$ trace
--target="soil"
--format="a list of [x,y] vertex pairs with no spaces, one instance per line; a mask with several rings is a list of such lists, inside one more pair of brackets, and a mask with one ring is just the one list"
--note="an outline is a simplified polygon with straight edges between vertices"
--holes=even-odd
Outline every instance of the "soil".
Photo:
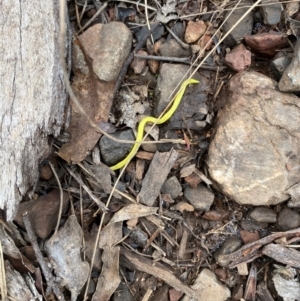
[[[299,270],[298,252],[285,246],[293,244],[295,249],[300,232],[296,225],[286,226],[286,220],[290,218],[289,212],[279,221],[283,211],[287,209],[287,202],[267,207],[253,213],[256,207],[240,205],[222,194],[211,181],[206,166],[207,153],[215,126],[214,119],[224,102],[227,83],[236,72],[228,67],[224,57],[235,46],[229,46],[225,41],[220,44],[200,70],[207,73],[209,90],[203,100],[207,107],[203,126],[198,131],[175,119],[159,127],[159,139],[176,139],[177,143],[145,145],[123,171],[112,171],[102,162],[98,144],[100,134],[95,136],[96,146],[84,159],[76,164],[67,163],[55,153],[63,144],[62,139],[53,139],[53,154],[40,166],[41,174],[34,198],[24,200],[15,219],[16,231],[23,239],[14,237],[16,247],[25,259],[31,263],[33,270],[42,272],[43,277],[32,274],[38,284],[34,284],[40,294],[46,296],[49,288],[56,281],[46,276],[40,260],[52,263],[53,270],[48,273],[62,279],[46,300],[57,300],[57,296],[63,296],[67,300],[105,300],[204,300],[300,300],[295,297],[284,296],[274,284],[278,274],[293,273],[282,277],[298,284]],[[183,25],[183,33],[178,32],[182,44],[193,49],[187,57],[189,63],[202,64],[202,59],[223,36],[217,35],[200,57],[201,47],[200,38],[190,34],[186,41],[184,33],[190,21],[197,23],[194,27],[206,25],[206,36],[211,37],[220,27],[232,5],[231,1],[181,1],[174,7],[171,1],[110,1],[106,2],[88,1],[68,2],[69,18],[75,33],[99,23],[121,22],[127,25],[134,34],[131,52],[147,33],[137,33],[136,29],[149,22],[153,24],[160,12],[160,19],[165,21],[160,32],[152,33],[156,42],[152,46],[151,37],[141,47],[147,55],[159,55],[155,48],[168,39],[168,28],[172,29],[179,20]],[[155,92],[162,62],[153,60],[146,66],[136,66],[119,70],[125,74],[113,100],[110,113],[105,116],[100,128],[109,133],[128,129],[127,124],[132,121],[133,129],[137,123],[130,114],[126,117],[120,105],[124,99],[124,88],[129,96],[134,90],[139,107],[133,115],[153,115],[158,96]],[[274,25],[263,23],[260,5],[253,9],[253,26],[250,35],[274,31],[288,36],[289,44],[282,50],[291,55],[296,38],[283,17],[288,7],[283,3],[282,19]],[[246,70],[257,71],[273,79],[279,80],[269,66],[279,47],[275,44],[268,54],[251,50],[251,64],[240,68]],[[195,288],[196,280],[203,271],[208,279],[205,285],[214,284],[219,296],[205,295],[202,290],[210,291],[209,287]],[[203,91],[187,92],[192,107],[182,108],[183,112],[194,111],[195,101]],[[15,258],[8,256],[8,260],[15,269],[22,273],[29,270]],[[27,211],[33,228],[31,236],[22,216]],[[33,240],[37,241],[36,247],[42,250],[41,258],[32,252]],[[86,78],[75,86],[79,91],[85,84]],[[54,264],[57,259],[65,267],[64,271]],[[99,6],[107,5],[97,17]],[[62,243],[56,250],[53,246],[58,240]],[[59,215],[60,221],[58,233],[55,229]],[[147,140],[154,141],[155,134],[150,134]],[[299,14],[297,10],[291,17],[296,20]],[[113,91],[113,83],[109,81],[109,91]],[[60,211],[60,198],[62,194],[63,206]],[[72,72],[70,81],[74,80],[76,73]],[[106,88],[102,81],[99,90]],[[77,222],[69,219],[75,215]],[[96,107],[90,104],[91,112]],[[81,273],[75,274],[79,266]],[[92,270],[86,267],[92,263]]]

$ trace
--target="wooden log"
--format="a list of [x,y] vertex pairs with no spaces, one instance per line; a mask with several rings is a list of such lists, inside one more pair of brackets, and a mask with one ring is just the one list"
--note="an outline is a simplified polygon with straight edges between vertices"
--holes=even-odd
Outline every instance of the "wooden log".
[[[0,208],[6,210],[7,219],[11,220],[14,216],[19,203],[23,196],[28,193],[32,193],[38,178],[38,165],[41,160],[46,157],[50,149],[48,141],[48,135],[58,136],[65,121],[65,108],[67,97],[62,71],[59,61],[59,4],[57,0],[51,1],[42,1],[37,0],[23,1],[2,0],[0,6],[1,10],[0,19],[0,107],[0,164],[1,168],[0,179]],[[69,43],[67,41],[64,48],[68,48]]]

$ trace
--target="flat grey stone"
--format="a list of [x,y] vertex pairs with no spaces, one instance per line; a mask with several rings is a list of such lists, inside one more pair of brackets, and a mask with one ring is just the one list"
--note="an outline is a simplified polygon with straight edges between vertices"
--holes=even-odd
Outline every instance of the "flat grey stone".
[[170,196],[174,199],[180,195],[182,191],[182,187],[176,176],[174,176],[169,178],[164,182],[164,183],[162,187],[162,193],[166,194],[170,194]]
[[[106,165],[111,166],[123,160],[133,147],[133,144],[121,143],[114,141],[104,136],[101,137],[99,144],[101,155],[102,160]],[[124,140],[135,141],[135,137],[132,130],[130,129],[126,129],[128,130],[119,131],[110,135],[114,136],[116,138]]]
[[280,229],[285,231],[294,229],[299,227],[300,225],[300,217],[299,213],[294,210],[292,210],[288,208],[284,208],[283,210],[279,212],[277,220],[278,220],[278,226]]
[[184,190],[184,196],[187,200],[196,210],[207,211],[209,210],[213,202],[214,198],[214,194],[202,184],[200,184],[195,188],[191,188],[193,187],[187,186]]
[[[279,1],[277,0],[262,0],[261,3],[262,4],[261,9],[261,15],[262,13],[264,23],[270,25],[274,25],[278,24],[281,20],[281,14],[283,10],[283,8]],[[271,5],[268,3],[272,3]]]
[[[252,31],[253,25],[253,12],[251,11],[231,32],[227,38],[225,39],[224,43],[229,46],[232,47],[241,42],[246,35],[250,35]],[[247,5],[248,6],[253,4],[251,3],[253,2],[245,0],[240,2],[239,6],[244,8],[235,9],[233,12],[230,10],[226,13],[225,18],[226,20],[223,27],[223,34],[225,34],[235,26],[235,25],[245,13],[248,9]],[[226,17],[229,16],[228,18]]]
[[160,46],[159,51],[161,55],[161,56],[170,57],[189,57],[191,54],[191,52],[189,48],[188,49],[184,49],[175,39],[172,39],[168,40]]
[[219,111],[214,135],[209,149],[207,162],[211,178],[215,181],[216,186],[226,195],[241,204],[248,204],[258,206],[267,206],[285,201],[289,198],[287,191],[290,187],[300,182],[300,105],[299,98],[292,94],[278,92],[276,82],[258,72],[243,72],[234,76],[229,82],[226,105]]
[[265,207],[258,207],[254,209],[249,213],[249,217],[253,219],[255,221],[261,223],[275,223],[276,221],[276,214],[272,209]]
[[[189,128],[199,121],[205,124],[207,123],[203,121],[208,111],[208,107],[206,103],[207,97],[207,91],[211,89],[211,81],[209,72],[203,71],[200,73],[196,73],[192,78],[199,80],[200,84],[193,84],[188,87],[180,104],[170,121],[167,128],[174,128],[180,120],[180,127],[185,129],[188,123]],[[189,66],[178,64],[173,64],[163,63],[157,81],[157,86],[155,91],[156,97],[156,101],[154,111],[155,116],[158,117],[164,110],[170,102],[170,96],[176,87],[182,80],[183,78],[187,78],[186,74],[189,72]]]
[[236,251],[242,246],[242,244],[241,240],[235,235],[231,237],[225,240],[225,241],[221,247],[221,248],[216,251],[214,255],[214,257],[216,261],[219,265],[223,267],[227,267],[230,262],[230,260],[225,260],[220,257],[223,255],[227,255],[232,253]]

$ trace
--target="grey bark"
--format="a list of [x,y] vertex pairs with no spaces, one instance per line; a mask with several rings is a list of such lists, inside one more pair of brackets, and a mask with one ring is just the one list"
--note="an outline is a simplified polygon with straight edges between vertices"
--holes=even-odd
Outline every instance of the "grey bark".
[[25,194],[32,193],[38,178],[38,163],[49,154],[48,135],[58,135],[64,123],[64,113],[67,98],[62,70],[59,63],[59,27],[58,0],[50,1],[21,1],[1,0],[0,5],[0,96],[0,164],[1,168],[0,179],[0,208],[5,209],[9,220],[13,218],[20,201]]

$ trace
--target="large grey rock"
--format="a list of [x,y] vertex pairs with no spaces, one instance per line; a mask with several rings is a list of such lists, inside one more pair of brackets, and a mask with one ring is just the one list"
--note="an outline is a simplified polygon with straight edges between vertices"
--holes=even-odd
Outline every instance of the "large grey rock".
[[[203,269],[200,273],[191,288],[200,293],[197,301],[223,301],[227,300],[231,295],[230,290],[218,280],[216,276],[213,272],[208,269]],[[196,301],[194,298],[190,298],[186,296],[184,296],[182,300],[183,301]]]
[[[104,25],[102,24],[97,24],[91,27],[82,34],[79,38],[86,51],[90,55],[94,72],[100,80],[109,81],[116,80],[122,67],[130,52],[132,44],[132,34],[125,24],[118,22],[113,22]],[[81,70],[85,74],[87,75],[88,69],[84,61],[84,57],[79,47],[78,46],[74,48],[73,55],[73,68]]]
[[299,70],[300,64],[300,39],[299,39],[295,47],[294,54],[294,56],[290,64],[285,70],[279,82],[278,86],[281,91],[286,92],[295,92],[300,91],[300,74]]
[[208,164],[210,175],[222,192],[240,204],[265,205],[277,204],[290,198],[285,191],[300,181],[300,107],[299,98],[294,95],[277,91],[277,83],[269,78],[257,72],[244,72],[238,74],[231,79],[228,85],[227,101],[225,106],[219,112],[215,133],[208,152]]

